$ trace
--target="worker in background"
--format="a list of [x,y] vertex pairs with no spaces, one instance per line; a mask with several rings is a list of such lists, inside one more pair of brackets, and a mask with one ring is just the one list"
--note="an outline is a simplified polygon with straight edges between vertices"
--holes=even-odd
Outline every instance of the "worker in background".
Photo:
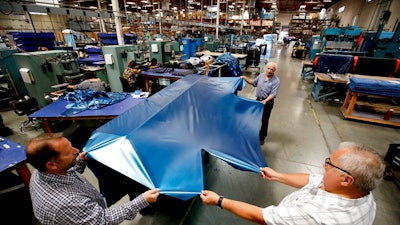
[[152,58],[151,61],[150,66],[149,64],[149,69],[154,69],[160,67],[161,67],[161,63],[159,62],[158,61],[156,58]]
[[243,202],[222,197],[214,192],[206,190],[202,191],[200,198],[207,205],[216,205],[242,218],[258,224],[289,224],[293,225],[300,224],[320,224],[341,225],[345,224],[358,225],[372,225],[376,214],[376,204],[372,192],[382,180],[385,169],[385,163],[376,152],[362,145],[356,143],[346,142],[340,144],[337,150],[327,158],[323,164],[325,171],[323,175],[319,174],[295,174],[281,173],[267,167],[260,169],[262,178],[270,181],[274,181],[288,185],[300,189],[285,197],[278,206],[270,206],[263,208]]
[[[161,85],[159,83],[159,79],[151,79],[149,83],[150,83],[150,88],[149,93],[150,91],[149,96],[150,96],[156,93],[162,89]],[[150,71],[158,68],[161,67],[161,63],[155,58],[152,58],[149,67]]]
[[104,91],[108,91],[108,85],[99,78],[94,74],[90,73],[89,72],[86,76],[86,79],[80,83],[75,85],[69,85],[67,86],[67,90],[77,90],[90,89],[90,90],[99,92]]
[[128,67],[124,70],[123,74],[123,78],[125,78],[128,82],[129,85],[132,90],[139,90],[143,91],[145,90],[144,79],[140,69],[136,68],[136,64],[134,60],[132,60],[128,63]]
[[268,62],[266,66],[266,71],[260,74],[253,80],[245,76],[240,76],[240,78],[244,79],[247,83],[255,87],[256,87],[256,94],[257,100],[261,102],[264,106],[263,114],[262,119],[262,124],[260,130],[259,136],[260,140],[260,145],[263,145],[268,133],[268,128],[270,115],[274,105],[274,101],[278,94],[280,85],[280,80],[275,74],[277,67],[276,63],[272,62]]
[[44,225],[51,224],[119,224],[126,220],[133,220],[138,212],[156,201],[160,193],[158,189],[148,190],[139,195],[134,199],[124,204],[113,207],[107,207],[102,195],[97,190],[82,174],[86,168],[88,157],[86,152],[81,152],[72,146],[71,142],[60,133],[46,133],[30,140],[26,148],[26,153],[28,162],[37,169],[32,172],[29,188],[35,217]]

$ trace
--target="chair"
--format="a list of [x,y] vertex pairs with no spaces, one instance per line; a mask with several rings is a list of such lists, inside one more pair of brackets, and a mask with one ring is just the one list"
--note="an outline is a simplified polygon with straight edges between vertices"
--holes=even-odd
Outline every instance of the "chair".
[[[13,106],[15,113],[20,116],[29,115],[38,110],[39,110],[39,106],[37,101],[36,98],[26,96],[21,99],[15,102]],[[32,118],[28,118],[28,120],[23,121],[20,125],[20,131],[23,132],[24,128],[34,128],[36,131],[39,126],[38,122],[34,119]]]

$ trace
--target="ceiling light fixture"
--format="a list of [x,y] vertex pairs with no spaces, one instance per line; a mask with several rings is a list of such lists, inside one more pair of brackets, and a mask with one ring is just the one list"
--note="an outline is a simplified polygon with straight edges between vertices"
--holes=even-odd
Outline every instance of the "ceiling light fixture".
[[305,4],[318,4],[321,2],[312,0],[310,1],[306,1]]

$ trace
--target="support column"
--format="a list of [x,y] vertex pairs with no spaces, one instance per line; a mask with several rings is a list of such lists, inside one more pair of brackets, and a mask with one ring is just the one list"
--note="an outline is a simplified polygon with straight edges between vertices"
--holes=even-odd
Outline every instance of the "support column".
[[120,18],[121,14],[119,10],[119,4],[118,0],[112,0],[112,7],[113,13],[115,16],[115,21],[116,31],[118,43],[118,45],[124,45],[124,40],[122,31],[121,20]]

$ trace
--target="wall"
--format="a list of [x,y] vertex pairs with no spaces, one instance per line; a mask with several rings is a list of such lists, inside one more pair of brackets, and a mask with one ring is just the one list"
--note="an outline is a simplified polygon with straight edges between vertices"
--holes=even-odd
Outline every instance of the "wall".
[[345,11],[338,14],[341,19],[340,26],[347,26],[352,25],[353,20],[355,16],[358,16],[357,22],[355,25],[359,27],[364,30],[370,30],[377,31],[378,27],[381,22],[380,19],[382,16],[384,11],[387,10],[391,11],[391,15],[384,27],[384,31],[392,31],[396,23],[396,21],[400,16],[400,11],[398,10],[400,6],[400,0],[373,0],[370,2],[366,2],[366,0],[343,0],[333,6],[335,14],[341,6],[345,6]]
[[287,26],[289,25],[293,15],[295,14],[293,13],[278,13],[276,17],[277,19],[281,24],[281,26]]
[[[334,14],[337,14],[340,18],[340,26],[346,27],[351,26],[357,26],[357,23],[353,24],[354,20],[358,21],[361,13],[363,12],[363,6],[365,2],[365,0],[343,0],[338,3],[338,4],[334,5]],[[338,14],[338,9],[343,6],[345,6],[345,10],[343,12],[339,13]],[[360,21],[369,21],[372,19],[370,18]]]
[[[396,22],[399,23],[400,23],[400,2],[399,0],[393,0],[389,10],[391,11],[391,15],[389,19],[387,25],[386,23],[385,28],[384,26],[385,31],[394,32],[396,27]],[[397,24],[398,26],[400,25],[398,24]]]

